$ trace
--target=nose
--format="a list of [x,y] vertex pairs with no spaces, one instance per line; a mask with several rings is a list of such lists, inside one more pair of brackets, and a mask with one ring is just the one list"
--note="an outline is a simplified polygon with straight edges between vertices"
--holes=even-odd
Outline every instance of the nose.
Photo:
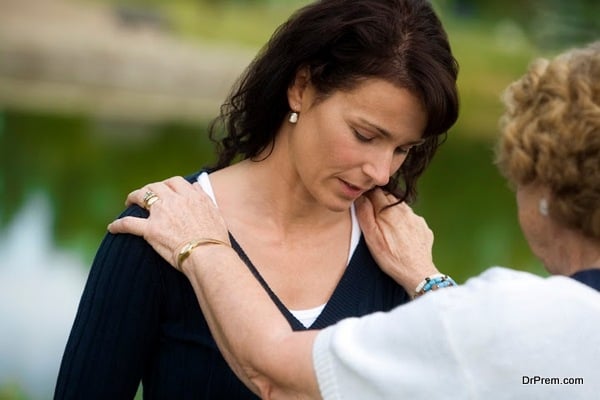
[[388,184],[390,178],[400,167],[405,157],[399,157],[392,152],[387,152],[384,154],[380,153],[372,156],[372,158],[363,164],[363,171],[373,182],[377,186],[384,186]]

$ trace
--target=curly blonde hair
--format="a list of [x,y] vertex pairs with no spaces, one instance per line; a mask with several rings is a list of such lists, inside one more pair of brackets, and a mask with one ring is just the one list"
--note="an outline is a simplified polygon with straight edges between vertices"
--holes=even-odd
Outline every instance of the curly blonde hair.
[[582,48],[573,49],[558,56],[552,60],[538,59],[531,64],[527,73],[507,88],[503,96],[505,111],[500,120],[501,135],[496,150],[496,163],[500,171],[513,187],[530,184],[538,184],[549,188],[552,196],[549,213],[559,223],[582,232],[586,236],[600,239],[600,40]]

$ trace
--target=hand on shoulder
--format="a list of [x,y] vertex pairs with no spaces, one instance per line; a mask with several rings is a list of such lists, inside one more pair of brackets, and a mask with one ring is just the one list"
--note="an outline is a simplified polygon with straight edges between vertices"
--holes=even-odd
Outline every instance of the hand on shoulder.
[[432,260],[433,233],[429,228],[424,218],[415,214],[409,205],[404,203],[396,204],[399,200],[394,196],[385,192],[380,188],[376,188],[363,196],[356,201],[357,216],[368,246],[374,258],[381,268],[407,290],[408,294],[413,294],[416,287],[425,277],[439,273]]

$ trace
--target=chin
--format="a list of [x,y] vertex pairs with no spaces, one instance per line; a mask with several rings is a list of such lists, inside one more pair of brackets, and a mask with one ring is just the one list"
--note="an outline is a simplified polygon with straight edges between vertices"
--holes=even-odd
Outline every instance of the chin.
[[346,206],[340,207],[329,207],[329,210],[335,212],[345,212],[349,210],[351,206],[352,203],[348,203]]
[[348,211],[353,203],[353,200],[348,200],[337,197],[327,202],[322,203],[325,207],[331,211],[336,212],[343,212]]

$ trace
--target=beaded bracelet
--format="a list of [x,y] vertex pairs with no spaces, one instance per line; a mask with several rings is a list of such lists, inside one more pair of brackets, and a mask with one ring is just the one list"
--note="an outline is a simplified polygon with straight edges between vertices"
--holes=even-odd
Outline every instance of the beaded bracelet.
[[416,288],[413,299],[418,297],[430,291],[434,291],[438,289],[457,285],[453,279],[447,275],[441,274],[435,274],[425,278]]
[[208,238],[201,239],[195,240],[185,243],[179,252],[176,258],[176,263],[175,267],[178,271],[182,272],[182,264],[190,255],[192,251],[196,248],[200,246],[213,244],[216,245],[224,245],[230,247],[230,244],[220,240]]

